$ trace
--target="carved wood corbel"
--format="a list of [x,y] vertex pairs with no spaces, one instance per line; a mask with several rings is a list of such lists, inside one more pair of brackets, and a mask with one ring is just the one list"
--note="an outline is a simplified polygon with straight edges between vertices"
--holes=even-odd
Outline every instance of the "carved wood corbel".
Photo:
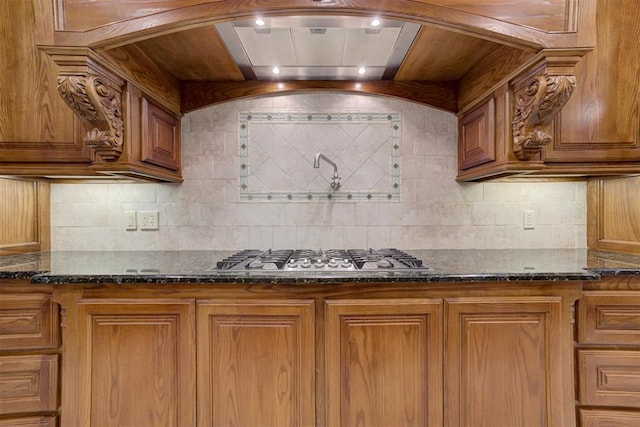
[[576,78],[573,74],[557,75],[549,75],[546,71],[535,75],[527,80],[526,84],[513,92],[514,100],[514,108],[512,122],[513,144],[513,152],[518,159],[527,161],[532,160],[542,151],[543,147],[551,143],[552,139],[551,133],[548,127],[570,97],[576,85]]
[[109,86],[104,79],[97,75],[90,74],[85,76],[60,76],[57,82],[58,91],[63,99],[72,109],[82,122],[90,128],[83,141],[88,146],[105,161],[113,161],[118,159],[122,152],[124,129],[122,114],[122,104],[119,93]]

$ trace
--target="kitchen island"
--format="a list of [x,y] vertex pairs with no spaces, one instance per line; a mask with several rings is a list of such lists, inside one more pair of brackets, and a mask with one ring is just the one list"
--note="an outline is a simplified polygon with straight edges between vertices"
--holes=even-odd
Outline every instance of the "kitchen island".
[[407,251],[423,260],[428,269],[399,272],[356,271],[337,274],[260,271],[221,272],[213,268],[231,252],[53,252],[0,258],[0,313],[3,320],[0,377],[31,370],[41,377],[38,406],[31,399],[19,405],[1,405],[0,425],[20,419],[59,421],[60,425],[236,425],[240,426],[435,425],[586,425],[614,419],[620,425],[635,425],[640,419],[636,381],[640,351],[640,257],[580,250],[433,251]]

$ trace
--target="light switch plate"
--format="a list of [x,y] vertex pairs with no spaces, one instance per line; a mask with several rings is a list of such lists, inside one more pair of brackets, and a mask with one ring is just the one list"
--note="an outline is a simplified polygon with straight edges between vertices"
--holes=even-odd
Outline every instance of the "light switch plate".
[[134,211],[126,211],[124,212],[125,216],[125,229],[128,230],[135,230],[137,229],[136,216],[136,212]]
[[139,211],[140,219],[140,230],[155,230],[159,229],[158,216],[158,211]]
[[534,210],[524,210],[523,213],[523,228],[526,229],[535,229],[535,219]]

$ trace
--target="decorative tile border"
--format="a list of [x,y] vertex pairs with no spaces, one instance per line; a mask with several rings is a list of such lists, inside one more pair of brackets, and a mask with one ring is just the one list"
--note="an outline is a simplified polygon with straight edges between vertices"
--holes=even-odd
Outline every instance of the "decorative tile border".
[[[342,111],[262,111],[240,112],[238,127],[239,171],[239,201],[276,201],[280,202],[293,201],[299,202],[326,201],[399,201],[401,192],[401,166],[400,161],[401,139],[401,120],[399,112],[375,111],[346,112]],[[341,190],[325,192],[293,190],[289,191],[259,192],[251,190],[249,180],[251,167],[250,158],[251,143],[250,134],[250,127],[251,123],[301,124],[305,123],[324,124],[334,124],[337,123],[388,123],[391,150],[390,155],[389,188],[388,192],[364,191],[345,191]]]

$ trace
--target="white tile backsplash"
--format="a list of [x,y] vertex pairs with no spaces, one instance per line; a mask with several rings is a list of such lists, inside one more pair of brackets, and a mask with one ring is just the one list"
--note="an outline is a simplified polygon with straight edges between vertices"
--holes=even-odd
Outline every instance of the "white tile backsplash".
[[[509,182],[459,183],[455,181],[457,164],[456,141],[457,122],[453,114],[413,103],[383,97],[335,93],[310,93],[235,101],[202,109],[183,116],[183,184],[135,184],[131,183],[53,184],[51,191],[52,250],[197,250],[259,248],[397,247],[404,249],[532,248],[586,248],[586,182],[515,181]],[[367,110],[392,110],[400,112],[402,129],[400,201],[373,200],[240,202],[237,123],[240,111],[269,109],[362,111]],[[158,210],[160,228],[156,231],[124,231],[124,211]],[[523,209],[535,210],[536,227],[532,230],[522,230]],[[370,157],[372,168],[384,166],[385,158],[374,154]],[[377,139],[360,138],[361,149],[375,151],[366,143]],[[309,177],[327,178],[309,166]],[[344,175],[344,185],[360,186],[355,177],[350,183]],[[300,180],[305,169],[297,168],[295,180]],[[294,128],[282,128],[279,132],[297,132]]]

